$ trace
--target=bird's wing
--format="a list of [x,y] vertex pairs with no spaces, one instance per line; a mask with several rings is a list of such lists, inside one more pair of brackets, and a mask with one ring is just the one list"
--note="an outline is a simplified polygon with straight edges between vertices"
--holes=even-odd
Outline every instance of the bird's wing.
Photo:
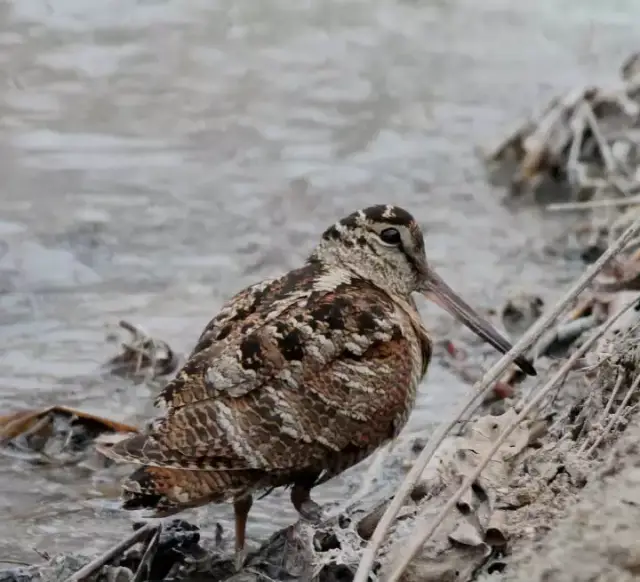
[[162,397],[169,406],[167,413],[155,422],[149,434],[135,436],[114,446],[110,455],[150,465],[203,470],[285,469],[311,465],[345,449],[372,448],[396,434],[409,412],[413,391],[424,370],[422,365],[430,347],[424,344],[422,353],[413,350],[396,307],[385,294],[363,281],[340,281],[330,289],[315,285],[303,285],[271,302],[268,310],[259,308],[239,326],[235,326],[224,338],[193,354],[175,380],[167,386]]
[[190,358],[210,347],[216,342],[223,341],[235,327],[246,322],[250,318],[267,302],[272,298],[278,287],[278,279],[272,279],[263,280],[244,289],[224,303],[217,315],[211,319],[202,332],[195,347],[190,354]]

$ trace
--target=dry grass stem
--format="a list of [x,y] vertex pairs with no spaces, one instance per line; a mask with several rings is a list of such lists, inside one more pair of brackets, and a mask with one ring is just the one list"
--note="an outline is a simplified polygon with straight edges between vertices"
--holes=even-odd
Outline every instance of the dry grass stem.
[[625,377],[624,372],[620,371],[610,397],[604,410],[602,416],[602,421],[607,418],[608,415],[613,404],[615,398],[618,392]]
[[[624,371],[619,371],[614,387],[599,421],[600,423],[604,422],[608,415],[619,390],[625,377]],[[589,443],[589,439],[587,437],[578,450],[577,455],[581,457]],[[591,392],[587,401],[585,404],[585,408],[588,406],[592,398],[593,394]]]
[[628,197],[599,200],[592,200],[580,202],[552,203],[546,206],[545,209],[551,211],[579,211],[602,208],[613,208],[640,204],[640,195],[628,196]]
[[584,455],[588,458],[599,445],[607,434],[614,428],[626,408],[631,397],[640,384],[640,375],[638,375],[632,383],[618,409],[604,429]]

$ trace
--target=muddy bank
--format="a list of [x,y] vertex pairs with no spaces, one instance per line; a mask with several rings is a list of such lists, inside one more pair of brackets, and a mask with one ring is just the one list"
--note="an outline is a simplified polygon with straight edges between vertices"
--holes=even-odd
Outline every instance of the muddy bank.
[[632,420],[621,439],[606,456],[597,472],[591,475],[586,486],[567,510],[548,523],[551,531],[541,540],[524,547],[513,555],[509,562],[515,565],[504,576],[486,577],[484,581],[519,582],[583,582],[587,580],[595,582],[629,582],[640,577],[640,470],[640,421],[636,415]]

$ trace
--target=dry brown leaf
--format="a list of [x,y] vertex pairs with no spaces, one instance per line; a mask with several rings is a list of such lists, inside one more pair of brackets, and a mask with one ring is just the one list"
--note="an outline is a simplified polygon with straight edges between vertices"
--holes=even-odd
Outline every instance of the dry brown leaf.
[[6,415],[0,416],[0,446],[12,446],[20,450],[38,453],[48,458],[59,457],[64,454],[78,454],[83,452],[98,439],[107,435],[138,433],[138,428],[78,410],[70,407],[55,405],[41,409],[22,410]]

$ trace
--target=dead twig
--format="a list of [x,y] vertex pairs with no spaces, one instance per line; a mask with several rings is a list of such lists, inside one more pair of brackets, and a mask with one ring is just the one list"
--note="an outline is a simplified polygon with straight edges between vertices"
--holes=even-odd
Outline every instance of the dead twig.
[[547,314],[542,316],[520,339],[485,375],[481,381],[474,386],[471,398],[466,401],[451,421],[440,426],[431,437],[398,489],[384,515],[378,524],[368,545],[364,550],[353,582],[366,582],[374,562],[376,553],[383,541],[387,531],[431,458],[448,433],[476,402],[485,397],[493,388],[493,382],[501,376],[517,357],[525,352],[544,334],[559,316],[591,282],[611,258],[615,257],[640,230],[640,219],[638,219],[599,257],[571,287],[559,302],[554,305]]
[[618,391],[625,377],[624,372],[620,371],[610,397],[604,410],[602,416],[603,421],[608,415]]
[[31,564],[27,562],[22,561],[13,559],[4,559],[0,558],[0,563],[4,564],[8,564],[22,566],[30,566]]
[[602,208],[610,208],[635,205],[640,203],[640,194],[621,198],[616,198],[600,200],[594,200],[579,202],[553,203],[546,206],[545,209],[549,211],[578,211]]
[[407,551],[402,553],[386,582],[396,582],[402,575],[406,568],[423,545],[433,535],[448,513],[453,509],[464,494],[474,483],[491,460],[493,456],[516,428],[547,395],[564,376],[569,373],[575,361],[584,355],[614,324],[622,315],[637,304],[636,298],[625,306],[594,333],[589,338],[578,350],[569,357],[565,363],[548,382],[544,385],[515,418],[503,431],[490,449],[484,456],[475,469],[467,477],[462,484],[436,517],[431,525],[427,528],[423,520],[417,519],[417,524],[414,528],[414,533],[408,541],[403,539],[402,543],[410,545]]
[[148,523],[134,532],[127,538],[114,546],[69,577],[65,582],[80,582],[87,579],[114,558],[122,554],[134,545],[149,536],[159,532],[160,528],[160,523]]
[[[609,413],[615,398],[620,388],[625,377],[624,371],[619,371],[614,387],[603,412],[601,416],[600,422],[602,423],[607,417]],[[589,443],[588,437],[582,444],[579,449],[577,453],[578,456],[581,456]],[[589,400],[585,404],[585,408],[589,405],[592,395],[592,391],[589,395]]]
[[626,408],[631,397],[640,384],[640,375],[638,375],[632,383],[618,409],[600,435],[595,440],[591,447],[586,451],[585,456],[588,458],[601,442],[604,438],[615,426]]
[[158,527],[152,535],[142,556],[135,574],[131,581],[132,582],[141,582],[146,579],[150,578],[151,567],[151,563],[157,551],[161,531],[161,527]]

